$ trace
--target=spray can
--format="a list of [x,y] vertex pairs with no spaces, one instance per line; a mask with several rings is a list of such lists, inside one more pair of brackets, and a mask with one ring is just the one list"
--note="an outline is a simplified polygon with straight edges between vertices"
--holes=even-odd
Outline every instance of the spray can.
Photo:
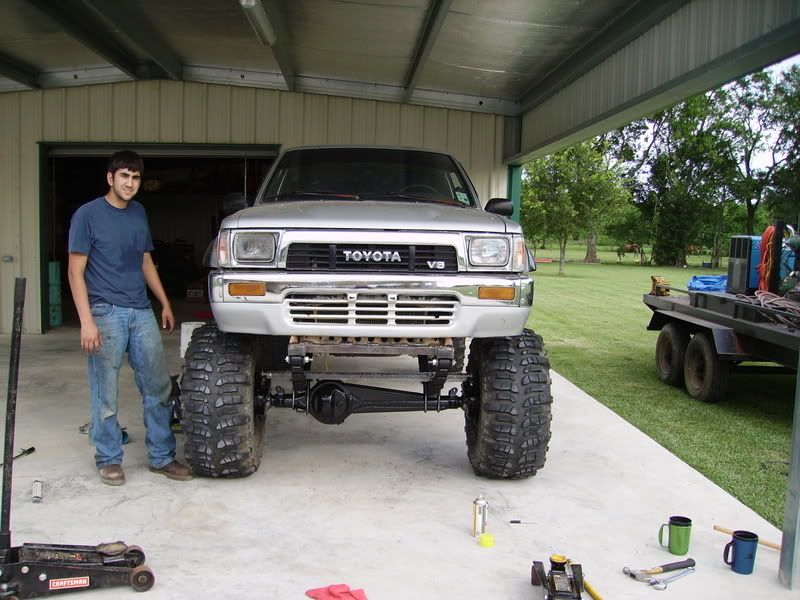
[[32,484],[32,488],[31,499],[33,503],[42,503],[42,490],[43,486],[42,481],[38,480],[34,480]]
[[473,501],[472,524],[472,536],[477,537],[486,532],[488,513],[488,503],[481,494],[480,496]]

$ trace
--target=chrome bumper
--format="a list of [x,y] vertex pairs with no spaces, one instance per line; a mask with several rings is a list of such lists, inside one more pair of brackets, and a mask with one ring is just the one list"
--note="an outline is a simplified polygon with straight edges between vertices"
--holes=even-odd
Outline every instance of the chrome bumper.
[[[519,334],[525,326],[533,300],[533,281],[524,274],[457,274],[423,278],[409,274],[380,274],[290,273],[278,271],[213,271],[209,277],[209,296],[216,321],[223,331],[269,335],[418,337],[495,337]],[[230,296],[227,284],[234,282],[264,282],[268,292],[263,296]],[[479,288],[488,286],[513,288],[514,300],[483,300],[478,297]]]

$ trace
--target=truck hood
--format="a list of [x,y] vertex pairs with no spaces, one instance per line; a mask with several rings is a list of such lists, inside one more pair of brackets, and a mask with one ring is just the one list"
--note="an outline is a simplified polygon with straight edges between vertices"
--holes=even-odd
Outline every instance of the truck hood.
[[245,209],[225,219],[221,228],[326,229],[405,230],[505,233],[521,233],[519,225],[500,216],[477,209],[426,203],[377,201],[366,201],[305,200],[264,204]]

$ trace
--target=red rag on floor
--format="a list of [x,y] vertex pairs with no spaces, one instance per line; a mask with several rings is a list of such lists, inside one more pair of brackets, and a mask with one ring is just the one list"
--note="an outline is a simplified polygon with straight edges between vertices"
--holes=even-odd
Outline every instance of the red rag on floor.
[[306,596],[319,600],[368,600],[363,589],[351,590],[349,586],[345,584],[336,584],[325,587],[309,590],[305,592]]

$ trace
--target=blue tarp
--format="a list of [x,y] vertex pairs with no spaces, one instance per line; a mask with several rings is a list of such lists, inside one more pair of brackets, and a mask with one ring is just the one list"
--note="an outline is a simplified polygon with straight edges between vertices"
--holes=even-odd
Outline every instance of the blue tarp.
[[687,284],[687,289],[690,291],[706,291],[715,292],[713,291],[723,292],[726,290],[727,282],[727,275],[704,275],[698,276],[696,275],[691,277]]

